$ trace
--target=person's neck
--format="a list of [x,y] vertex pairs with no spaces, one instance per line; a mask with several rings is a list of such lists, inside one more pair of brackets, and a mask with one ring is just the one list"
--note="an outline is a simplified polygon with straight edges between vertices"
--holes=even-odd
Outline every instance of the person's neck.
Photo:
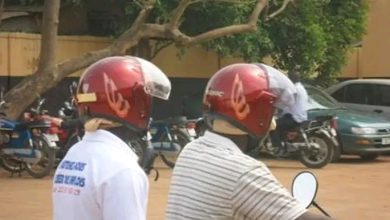
[[231,140],[232,141],[237,145],[242,152],[246,152],[247,148],[248,140],[248,136],[246,135],[234,135],[226,134],[213,131],[216,133]]

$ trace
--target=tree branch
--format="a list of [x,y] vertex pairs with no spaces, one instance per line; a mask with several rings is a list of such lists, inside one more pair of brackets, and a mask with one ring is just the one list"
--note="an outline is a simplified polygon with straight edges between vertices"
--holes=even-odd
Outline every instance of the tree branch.
[[57,67],[61,70],[59,73],[63,78],[67,75],[87,66],[96,61],[105,57],[116,55],[122,55],[130,48],[136,45],[141,38],[146,35],[144,33],[141,29],[143,26],[150,12],[153,8],[153,3],[151,3],[146,5],[140,12],[130,28],[122,34],[109,46],[103,49],[91,52],[85,54],[81,57],[73,58],[60,63]]
[[[16,118],[33,102],[36,97],[22,95],[26,92],[41,94],[56,86],[64,77],[73,73],[76,71],[86,67],[99,60],[106,57],[116,55],[123,55],[126,50],[136,45],[141,38],[145,36],[143,31],[141,29],[149,13],[152,9],[154,0],[149,0],[145,6],[138,15],[131,28],[118,37],[112,44],[103,49],[87,53],[79,57],[66,60],[55,66],[57,68],[45,68],[43,63],[39,65],[38,71],[25,79],[10,90],[4,97],[6,101],[11,103],[10,108],[7,109],[6,113],[11,118]],[[40,60],[43,56],[48,57],[55,62],[54,55],[50,58],[52,51],[48,52],[47,51],[40,55]],[[48,47],[43,35],[41,41],[42,48]],[[55,3],[59,3],[60,0],[47,0],[44,2]],[[53,37],[53,31],[45,37]],[[49,23],[52,28],[54,24]],[[47,39],[48,42],[54,39]],[[53,65],[49,62],[49,66]]]
[[121,54],[125,53],[128,48],[129,50],[129,48],[131,44],[128,44],[128,40],[133,37],[136,36],[140,29],[143,25],[150,12],[153,8],[153,3],[152,3],[145,5],[145,6],[140,12],[136,19],[133,23],[130,29],[129,29],[122,34],[115,40],[111,46],[112,49],[118,53]]
[[185,34],[181,32],[178,28],[172,27],[170,23],[161,25],[151,24],[144,24],[144,31],[148,33],[148,36],[153,37],[157,37],[167,39],[172,39],[179,44],[185,46],[189,46],[197,44],[203,42],[232,34],[254,31],[257,29],[257,24],[258,18],[261,12],[267,4],[268,0],[258,0],[251,14],[247,23],[245,24],[232,25],[220,28],[217,28],[201,34],[192,37]]
[[171,40],[163,43],[162,42],[159,46],[159,42],[156,43],[154,51],[153,51],[151,56],[150,58],[151,60],[155,58],[158,53],[165,48],[173,44],[174,42]]
[[168,25],[170,29],[174,29],[178,28],[178,24],[181,17],[183,16],[184,12],[189,5],[191,4],[191,0],[182,0],[176,8],[176,9],[173,10],[173,14],[171,19],[169,25]]
[[289,3],[293,1],[294,0],[284,0],[282,6],[277,10],[267,17],[267,20],[269,20],[275,17],[285,10],[285,9]]

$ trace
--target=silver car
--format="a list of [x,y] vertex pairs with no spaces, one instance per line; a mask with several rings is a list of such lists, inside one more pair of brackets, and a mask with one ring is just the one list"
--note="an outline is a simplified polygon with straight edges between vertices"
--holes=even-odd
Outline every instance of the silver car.
[[338,101],[348,108],[366,112],[374,112],[378,114],[387,118],[390,118],[390,79],[358,79],[354,80],[348,80],[337,84],[332,86],[325,90],[329,94]]

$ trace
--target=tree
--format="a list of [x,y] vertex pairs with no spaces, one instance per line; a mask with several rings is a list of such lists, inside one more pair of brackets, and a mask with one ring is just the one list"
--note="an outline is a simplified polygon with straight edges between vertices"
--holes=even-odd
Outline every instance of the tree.
[[[239,34],[213,40],[203,44],[208,48],[216,51],[223,56],[230,56],[243,57],[246,61],[253,62],[258,62],[267,57],[271,57],[276,67],[285,70],[300,71],[306,79],[312,81],[316,84],[326,85],[332,82],[340,73],[341,69],[346,62],[347,52],[357,43],[361,41],[365,30],[368,7],[367,1],[361,0],[324,0],[308,1],[300,0],[288,5],[281,1],[275,1],[269,5],[268,10],[276,12],[278,7],[285,10],[278,17],[276,13],[270,13],[259,25],[258,29],[254,32],[247,34]],[[211,20],[213,15],[209,17],[202,15],[203,20]],[[242,19],[238,16],[230,11],[228,13],[233,14],[234,19]],[[195,25],[196,21],[193,21],[191,25]],[[249,8],[245,8],[241,10],[249,10]],[[214,12],[209,12],[216,16]]]
[[[56,39],[56,34],[58,22],[58,6],[61,0],[46,0],[43,15],[46,26],[42,30],[42,43],[40,57],[40,63],[37,71],[33,74],[23,80],[6,94],[5,100],[11,104],[6,113],[11,117],[17,118],[35,99],[37,94],[41,94],[53,87],[66,76],[76,71],[85,67],[102,58],[114,55],[121,55],[126,54],[126,51],[138,43],[141,39],[155,37],[155,38],[170,39],[184,46],[188,46],[204,42],[213,39],[231,34],[255,31],[257,27],[256,23],[261,12],[267,4],[267,0],[260,0],[254,1],[252,5],[253,9],[246,24],[235,24],[210,30],[194,36],[189,36],[180,31],[180,21],[186,9],[191,5],[203,1],[195,0],[185,0],[179,1],[172,11],[169,19],[163,23],[147,23],[148,16],[159,1],[154,0],[134,1],[138,4],[140,9],[131,26],[124,32],[106,48],[84,54],[80,57],[67,60],[53,66],[52,64],[53,60],[53,54],[49,51],[55,51],[56,46],[54,42]],[[51,43],[46,45],[46,41]]]
[[[36,98],[35,94],[41,94],[58,84],[64,77],[95,62],[100,59],[108,56],[128,54],[130,49],[138,45],[152,46],[148,53],[150,58],[167,45],[174,44],[182,48],[200,44],[206,48],[217,52],[222,56],[237,56],[249,61],[260,61],[263,57],[271,56],[279,67],[286,69],[297,68],[305,73],[322,70],[326,71],[326,62],[331,63],[331,49],[327,52],[323,51],[330,45],[338,45],[345,50],[350,43],[361,36],[363,23],[354,17],[349,20],[360,29],[353,34],[347,31],[340,33],[341,41],[335,37],[327,36],[327,31],[331,30],[335,23],[348,16],[346,7],[352,5],[359,15],[364,19],[364,10],[359,8],[361,0],[343,0],[341,4],[344,14],[334,13],[341,7],[336,7],[337,0],[321,0],[315,1],[293,0],[182,0],[135,0],[126,2],[126,19],[120,17],[118,22],[119,26],[117,37],[107,48],[87,53],[77,58],[70,59],[54,65],[51,51],[55,51],[55,43],[58,13],[58,8],[53,6],[59,4],[59,0],[45,0],[44,18],[46,26],[42,30],[42,42],[52,42],[41,47],[40,62],[38,70],[32,75],[26,78],[6,94],[5,99],[11,104],[7,112],[12,117],[18,117]],[[331,13],[338,18],[321,20]],[[305,39],[311,40],[311,45],[306,44]],[[345,27],[352,27],[349,23],[345,21]],[[338,47],[334,46],[333,50],[339,52]],[[324,25],[328,25],[326,29],[320,29]],[[337,67],[329,70],[336,72]],[[157,43],[150,44],[149,39]],[[334,34],[339,28],[334,28]]]

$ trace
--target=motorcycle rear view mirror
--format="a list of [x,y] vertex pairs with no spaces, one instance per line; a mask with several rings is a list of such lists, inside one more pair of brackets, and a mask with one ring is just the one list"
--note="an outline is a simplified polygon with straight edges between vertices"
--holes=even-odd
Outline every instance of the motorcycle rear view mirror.
[[307,208],[312,204],[316,196],[318,187],[318,183],[316,178],[311,172],[307,171],[303,171],[296,175],[296,176],[293,181],[292,186],[292,194],[294,198],[295,198],[303,205]]
[[318,187],[318,182],[314,174],[308,171],[303,171],[296,175],[296,176],[293,181],[292,186],[292,193],[293,197],[297,199],[303,206],[307,208],[311,206],[312,205],[316,207],[318,209],[326,216],[330,217],[330,215],[316,203],[314,199],[315,199],[317,193]]

